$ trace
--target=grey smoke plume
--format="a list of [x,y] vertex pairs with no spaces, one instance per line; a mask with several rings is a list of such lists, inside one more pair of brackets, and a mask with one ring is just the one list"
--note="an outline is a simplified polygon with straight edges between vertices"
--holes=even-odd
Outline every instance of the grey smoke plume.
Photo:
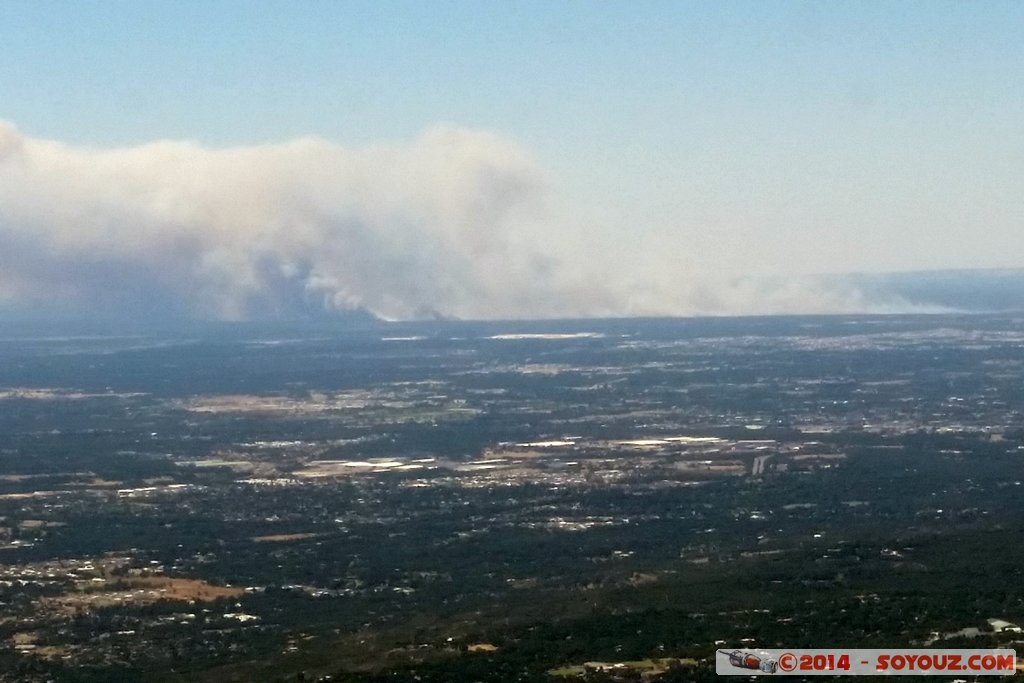
[[0,121],[0,302],[29,305],[60,303],[85,310],[144,310],[223,319],[268,318],[363,308],[385,318],[417,318],[436,315],[470,318],[807,312],[855,312],[880,308],[856,289],[806,277],[768,283],[742,278],[693,277],[673,263],[671,247],[640,249],[624,260],[612,237],[565,226],[547,207],[545,172],[513,143],[493,134],[447,126],[433,127],[409,143],[350,149],[316,138],[244,148],[210,149],[193,143],[163,141],[120,149],[87,149],[29,137]]
[[187,142],[161,142],[114,150],[81,149],[24,136],[8,124],[0,124],[0,295],[12,299],[63,297],[92,302],[123,298],[184,307],[199,315],[235,319],[292,313],[296,307],[337,309],[366,308],[385,317],[419,317],[436,312],[456,316],[516,316],[528,304],[544,309],[546,296],[555,287],[552,261],[531,246],[543,203],[543,174],[517,147],[493,135],[450,127],[434,127],[409,144],[352,150],[314,138],[281,144],[213,151]]

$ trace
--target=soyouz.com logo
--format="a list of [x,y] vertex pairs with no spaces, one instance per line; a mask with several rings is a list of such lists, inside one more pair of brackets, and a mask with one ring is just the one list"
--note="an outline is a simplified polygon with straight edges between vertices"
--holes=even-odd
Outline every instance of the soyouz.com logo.
[[852,675],[971,675],[1014,675],[1016,666],[1015,650],[1009,649],[825,649],[803,650],[746,648],[718,650],[716,654],[716,672],[720,675]]

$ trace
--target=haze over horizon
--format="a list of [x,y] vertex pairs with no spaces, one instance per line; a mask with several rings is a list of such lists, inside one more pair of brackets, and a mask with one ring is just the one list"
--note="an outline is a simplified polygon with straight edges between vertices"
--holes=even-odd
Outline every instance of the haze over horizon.
[[[722,3],[311,3],[300,8],[287,4],[107,2],[83,6],[44,2],[0,5],[0,311],[247,320],[365,310],[387,319],[447,317],[486,319],[562,317],[1007,310],[1024,292],[1024,137],[1024,47],[1018,39],[1024,5],[1003,2],[834,4],[726,2]],[[965,271],[964,277],[936,278],[933,271]],[[920,279],[883,274],[921,271]]]

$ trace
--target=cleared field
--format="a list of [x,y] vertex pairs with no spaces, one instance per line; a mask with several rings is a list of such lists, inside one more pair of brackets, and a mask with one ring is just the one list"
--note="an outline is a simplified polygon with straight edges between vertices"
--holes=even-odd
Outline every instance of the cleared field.
[[293,533],[289,534],[275,534],[253,537],[252,540],[256,542],[267,543],[286,542],[313,538],[319,535],[314,533]]
[[157,576],[153,577],[130,577],[111,581],[95,580],[79,583],[78,590],[55,596],[42,597],[40,601],[44,608],[69,613],[74,613],[118,605],[133,604],[148,604],[163,600],[194,602],[209,602],[224,598],[233,598],[245,594],[242,588],[212,585],[202,580]]

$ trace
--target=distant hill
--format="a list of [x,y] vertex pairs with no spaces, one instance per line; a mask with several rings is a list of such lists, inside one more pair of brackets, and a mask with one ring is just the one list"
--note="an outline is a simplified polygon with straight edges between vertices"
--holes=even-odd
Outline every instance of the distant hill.
[[980,313],[1024,311],[1024,269],[1007,269],[1003,270],[950,270],[876,274],[856,274],[841,277],[841,281],[855,287],[863,293],[867,301],[884,305],[891,302],[904,303],[913,307],[944,309],[961,312]]
[[[98,303],[95,310],[70,305],[28,306],[0,306],[0,337],[85,336],[156,334],[160,335],[241,336],[307,333],[332,334],[386,327],[392,330],[403,328],[404,323],[384,321],[365,308],[343,311],[323,309],[306,302],[301,306],[269,311],[261,317],[243,322],[226,322],[201,319],[167,301],[160,301],[150,307],[136,301],[120,307]],[[1024,269],[998,270],[952,270],[865,274],[823,275],[799,278],[803,286],[856,294],[865,314],[932,313],[1002,313],[1024,311]],[[432,325],[458,322],[428,310],[414,324],[418,333]],[[784,276],[763,279],[767,288],[785,286],[788,280]],[[852,314],[848,309],[835,314]],[[773,317],[786,317],[784,312]]]

